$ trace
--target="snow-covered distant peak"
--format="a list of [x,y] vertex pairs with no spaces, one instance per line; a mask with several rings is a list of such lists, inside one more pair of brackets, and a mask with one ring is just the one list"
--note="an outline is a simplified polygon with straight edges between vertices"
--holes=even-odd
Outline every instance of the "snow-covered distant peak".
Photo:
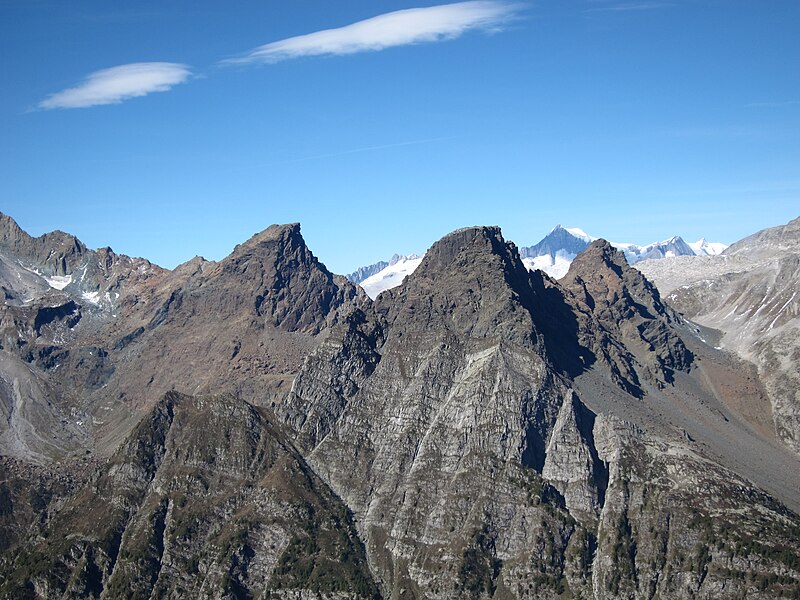
[[668,258],[678,256],[691,256],[695,254],[692,248],[679,236],[674,236],[660,242],[656,242],[643,246],[627,243],[619,243],[611,242],[612,246],[623,252],[629,264],[633,264],[642,260]]
[[688,243],[696,255],[700,256],[707,255],[720,255],[728,246],[725,244],[717,242],[709,242],[704,238],[702,238],[696,242]]
[[596,237],[590,236],[580,228],[564,228],[568,233],[574,237],[581,239],[589,243],[597,239]]
[[389,262],[389,267],[394,265],[406,261],[413,260],[421,258],[420,255],[415,254],[405,255],[394,254]]
[[410,275],[421,263],[423,256],[413,255],[405,256],[395,255],[388,266],[364,280],[360,284],[370,298],[374,299],[382,292],[388,289],[394,288],[402,283],[406,276]]

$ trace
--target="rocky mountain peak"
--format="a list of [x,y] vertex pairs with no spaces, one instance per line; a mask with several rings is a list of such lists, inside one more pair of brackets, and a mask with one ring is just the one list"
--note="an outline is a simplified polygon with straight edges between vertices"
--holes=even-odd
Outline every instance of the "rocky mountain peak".
[[407,277],[402,285],[381,295],[376,302],[379,311],[383,312],[390,323],[397,321],[404,323],[404,327],[423,331],[446,330],[469,336],[502,336],[507,339],[530,347],[536,337],[530,313],[533,303],[533,290],[530,274],[523,264],[515,244],[504,241],[499,226],[482,226],[459,229],[444,237],[430,248],[415,271]]
[[1,212],[0,213],[0,244],[6,245],[20,239],[29,238],[31,237],[22,230],[13,218]]
[[203,294],[215,303],[225,303],[219,309],[224,313],[237,313],[248,304],[257,315],[274,325],[290,331],[299,330],[316,333],[324,326],[324,321],[331,311],[359,295],[358,289],[343,278],[335,277],[309,250],[302,236],[299,223],[282,225],[273,225],[236,247],[232,253],[218,264],[203,284],[208,290]]
[[[645,377],[658,384],[672,381],[672,370],[684,370],[692,363],[692,355],[687,349],[674,327],[680,318],[663,303],[657,290],[638,270],[628,265],[624,254],[605,240],[600,239],[591,243],[587,250],[574,259],[566,276],[559,283],[578,299],[578,309],[589,311],[604,330],[623,343],[643,367]],[[604,354],[604,349],[594,347],[594,352],[599,355]]]
[[291,277],[294,271],[310,269],[321,272],[324,277],[329,279],[333,276],[308,248],[301,233],[299,223],[272,225],[251,237],[248,241],[236,246],[231,254],[221,261],[222,268],[229,272],[253,273],[264,270],[264,276],[286,278]]
[[305,243],[302,236],[300,223],[292,223],[288,224],[274,224],[255,234],[251,238],[245,242],[236,246],[232,254],[235,255],[241,252],[252,251],[256,249],[270,246],[274,244],[281,245],[296,246],[300,245],[304,247]]
[[442,238],[431,247],[420,267],[430,271],[433,270],[446,269],[455,261],[456,257],[464,253],[482,253],[486,252],[495,253],[500,250],[500,246],[505,244],[498,226],[475,226],[456,230]]
[[62,276],[69,275],[80,263],[87,250],[86,246],[74,236],[60,231],[51,232],[35,238],[24,232],[12,218],[0,212],[0,250],[4,250],[39,269],[44,275],[53,276]]
[[506,242],[503,237],[500,228],[496,226],[481,226],[459,229],[447,235],[434,244],[425,255],[420,265],[411,277],[439,282],[441,278],[462,279],[467,272],[477,278],[494,277],[502,273],[506,282],[514,285],[522,280],[522,285],[527,285],[528,273],[521,260],[516,246],[511,242]]
[[569,273],[574,275],[576,273],[590,273],[594,272],[598,265],[602,265],[608,269],[619,274],[628,264],[623,253],[615,248],[611,243],[604,239],[598,239],[589,244],[585,251],[576,257],[571,266]]
[[656,289],[637,269],[630,267],[623,252],[616,249],[606,240],[600,239],[591,243],[585,251],[576,257],[561,284],[574,291],[580,287],[588,296],[585,300],[593,307],[599,299],[605,304],[610,305],[627,296],[651,310],[654,315],[666,315],[666,310]]

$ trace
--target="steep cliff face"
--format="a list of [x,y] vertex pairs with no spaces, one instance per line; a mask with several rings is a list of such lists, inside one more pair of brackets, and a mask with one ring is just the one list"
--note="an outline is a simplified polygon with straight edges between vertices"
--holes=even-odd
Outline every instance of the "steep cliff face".
[[[662,304],[656,290],[604,242],[595,243],[576,265],[564,288],[538,273],[527,274],[513,245],[505,243],[496,227],[459,230],[434,245],[405,284],[385,293],[355,321],[338,328],[307,360],[288,397],[276,406],[276,413],[295,429],[309,462],[354,511],[372,568],[386,596],[395,598],[512,597],[684,597],[745,594],[756,586],[728,581],[734,571],[766,578],[773,567],[789,573],[780,585],[797,586],[797,565],[777,558],[763,571],[757,556],[796,546],[791,540],[798,517],[707,456],[665,419],[653,432],[639,428],[623,408],[667,391],[684,394],[672,386],[677,373],[686,378],[694,357],[682,340],[679,319]],[[773,547],[737,549],[736,514],[755,529],[764,509],[779,541]],[[606,395],[606,403],[587,398],[608,414],[592,411],[580,395]],[[723,515],[718,528],[710,526],[711,515]],[[596,378],[609,382],[601,393]]]
[[11,217],[0,212],[0,287],[5,288],[7,299],[17,300],[16,304],[30,302],[48,295],[67,296],[89,307],[113,312],[123,304],[129,294],[138,295],[152,282],[166,275],[167,271],[142,258],[132,258],[117,254],[107,247],[94,250],[88,249],[80,240],[69,234],[59,231],[51,232],[35,238],[23,231]]
[[327,598],[373,598],[377,593],[347,509],[313,473],[263,411],[233,397],[195,398],[167,393],[103,468],[98,477],[71,500],[44,530],[44,537],[35,538],[6,560],[2,596],[22,598],[92,598],[107,597],[212,598],[277,596]]
[[20,228],[14,220],[7,215],[0,213],[0,248],[30,264],[40,267],[43,273],[48,276],[66,276],[73,272],[81,263],[87,251],[87,247],[72,235],[59,231],[48,233],[36,238],[30,236]]

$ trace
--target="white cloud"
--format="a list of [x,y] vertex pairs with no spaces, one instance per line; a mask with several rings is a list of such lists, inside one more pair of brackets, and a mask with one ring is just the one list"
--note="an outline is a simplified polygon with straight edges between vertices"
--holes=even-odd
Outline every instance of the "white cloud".
[[191,74],[190,68],[182,64],[163,62],[150,62],[121,65],[93,72],[78,86],[61,91],[50,96],[38,104],[38,109],[81,108],[99,105],[119,103],[130,98],[139,97],[155,92],[164,92],[187,80]]
[[380,50],[390,47],[454,39],[471,30],[497,31],[502,24],[512,19],[520,8],[520,4],[491,0],[477,0],[452,4],[403,10],[384,14],[339,28],[319,31],[266,44],[256,48],[241,57],[222,61],[227,64],[272,63],[304,56],[331,55],[341,55]]

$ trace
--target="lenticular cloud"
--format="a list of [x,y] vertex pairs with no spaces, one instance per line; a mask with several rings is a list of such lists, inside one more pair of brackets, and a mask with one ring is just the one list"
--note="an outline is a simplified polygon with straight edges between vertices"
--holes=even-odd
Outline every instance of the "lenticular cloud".
[[78,86],[61,91],[50,96],[38,104],[39,109],[74,108],[81,108],[107,104],[115,104],[131,98],[143,96],[155,92],[164,92],[176,85],[185,82],[191,74],[189,67],[183,64],[163,62],[148,62],[122,65],[93,72]]
[[351,54],[370,51],[378,51],[390,47],[454,39],[471,30],[495,30],[514,16],[520,5],[492,0],[477,0],[445,5],[403,10],[384,14],[339,28],[319,31],[266,44],[256,48],[241,57],[222,61],[228,64],[273,63],[304,56]]

